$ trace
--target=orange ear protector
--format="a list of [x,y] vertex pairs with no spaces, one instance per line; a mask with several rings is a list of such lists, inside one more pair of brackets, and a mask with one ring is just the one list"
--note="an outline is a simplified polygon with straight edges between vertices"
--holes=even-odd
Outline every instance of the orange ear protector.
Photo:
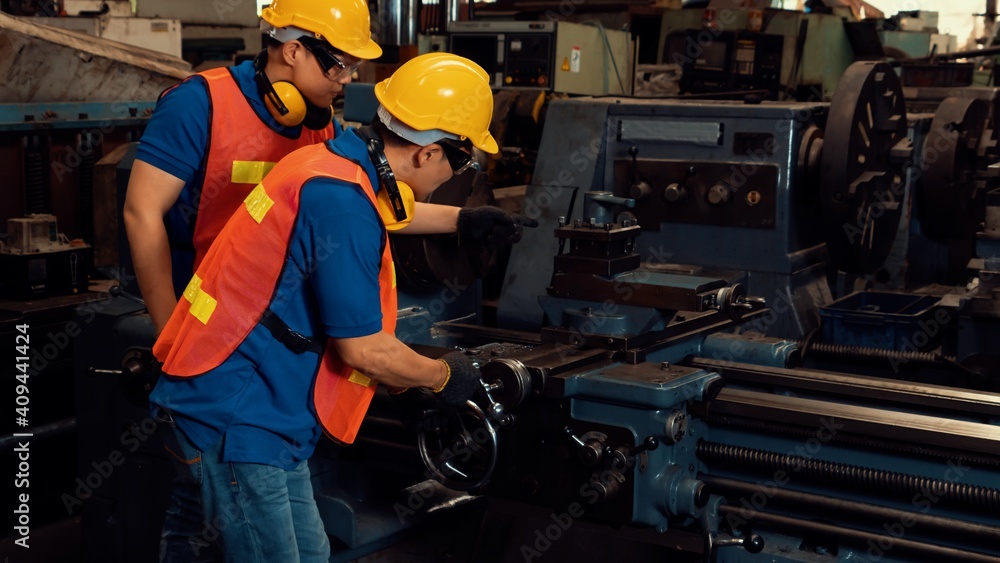
[[385,156],[383,142],[376,132],[369,126],[358,128],[357,133],[361,139],[365,141],[370,158],[375,167],[381,187],[377,195],[379,213],[387,229],[391,231],[400,230],[409,224],[414,213],[415,199],[412,189],[404,183],[396,180]]
[[286,127],[294,127],[300,125],[312,130],[320,130],[326,127],[332,121],[332,107],[320,108],[308,102],[292,82],[284,81],[270,82],[264,71],[267,64],[267,49],[260,52],[254,60],[255,78],[261,95],[269,112],[278,123]]

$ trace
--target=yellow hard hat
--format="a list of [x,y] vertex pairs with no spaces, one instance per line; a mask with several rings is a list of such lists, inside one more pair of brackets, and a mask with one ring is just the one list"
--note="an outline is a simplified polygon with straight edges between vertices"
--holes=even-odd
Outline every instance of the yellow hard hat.
[[[262,9],[261,18],[274,29],[296,28],[312,33],[315,37],[324,39],[336,49],[360,59],[372,59],[380,57],[383,51],[371,38],[369,9],[365,0],[273,0],[269,7]],[[289,39],[275,37],[283,42]]]
[[398,129],[386,120],[385,112],[415,132],[427,132],[419,137],[426,139],[434,132],[441,132],[460,138],[468,138],[475,147],[491,154],[498,153],[498,145],[488,130],[493,112],[493,100],[489,75],[478,65],[469,59],[448,53],[436,52],[419,56],[405,63],[388,78],[375,86],[375,95],[381,105],[379,116],[390,129],[399,133]]

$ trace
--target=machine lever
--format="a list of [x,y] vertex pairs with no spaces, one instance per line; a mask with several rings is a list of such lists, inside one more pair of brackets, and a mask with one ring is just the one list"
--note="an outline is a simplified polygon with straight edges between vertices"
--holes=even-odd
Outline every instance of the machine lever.
[[110,294],[114,297],[123,297],[145,307],[146,305],[143,299],[132,295],[129,293],[124,291],[120,285],[112,285],[108,290]]
[[655,450],[659,445],[659,441],[653,436],[648,436],[643,442],[637,446],[631,451],[630,456],[634,457],[642,453],[642,452]]
[[577,456],[584,465],[592,467],[598,465],[608,456],[607,452],[611,449],[606,446],[602,440],[594,438],[590,438],[584,442],[580,437],[576,436],[573,429],[567,426],[563,430],[566,437],[574,443],[578,447],[577,452]]
[[765,545],[764,539],[758,534],[751,534],[742,538],[730,537],[732,538],[719,539],[715,533],[710,533],[705,537],[707,542],[705,555],[707,561],[715,561],[715,549],[725,547],[743,547],[748,553],[755,554],[760,553],[763,549]]
[[502,404],[493,398],[492,393],[496,391],[502,391],[504,386],[502,381],[498,381],[491,383],[487,383],[481,380],[481,384],[488,403],[486,414],[501,426],[508,426],[513,423],[513,417],[507,412]]
[[563,429],[563,431],[567,438],[574,442],[577,445],[581,447],[586,447],[586,444],[578,437],[574,433],[574,429],[568,426]]
[[634,208],[636,203],[635,198],[626,198],[603,194],[598,195],[593,195],[592,198],[593,201],[615,204],[619,204],[629,208]]

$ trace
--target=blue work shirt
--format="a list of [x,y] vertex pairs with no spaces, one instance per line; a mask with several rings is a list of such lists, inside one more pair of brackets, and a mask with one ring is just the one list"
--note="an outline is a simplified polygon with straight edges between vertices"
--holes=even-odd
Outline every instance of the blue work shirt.
[[[257,325],[225,362],[201,376],[181,378],[162,376],[150,397],[151,403],[171,409],[178,425],[199,449],[205,450],[223,438],[223,461],[261,463],[289,469],[312,453],[322,433],[313,406],[312,389],[321,356],[310,351],[297,355],[272,336],[265,326]],[[325,335],[336,338],[362,337],[380,332],[382,325],[379,279],[384,231],[376,210],[359,185],[323,178],[307,181],[302,188],[299,208],[286,260],[269,308],[293,330],[305,335]],[[380,186],[363,141],[351,129],[326,144],[332,151],[363,165],[375,190]]]
[[[158,102],[137,148],[136,159],[143,161],[184,181],[184,186],[177,201],[165,217],[170,241],[175,291],[179,295],[193,275],[194,252],[192,243],[201,187],[204,179],[211,126],[212,107],[207,82],[201,76],[195,75],[168,91]],[[269,112],[260,94],[255,78],[255,70],[251,60],[229,68],[231,73],[253,111],[268,127],[282,135],[294,139],[298,138],[302,131],[302,126],[288,127],[279,124]],[[335,118],[333,124],[335,136],[343,130]]]

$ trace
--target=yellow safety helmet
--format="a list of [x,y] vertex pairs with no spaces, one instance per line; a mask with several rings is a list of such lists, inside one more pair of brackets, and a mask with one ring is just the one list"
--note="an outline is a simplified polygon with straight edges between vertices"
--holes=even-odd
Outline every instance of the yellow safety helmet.
[[[261,18],[276,30],[287,28],[295,28],[312,33],[315,37],[324,39],[336,49],[360,59],[375,59],[382,55],[382,50],[371,38],[371,28],[368,4],[363,0],[273,0],[269,7],[262,9]],[[272,36],[283,42],[298,37],[282,36],[272,32]]]
[[[375,95],[380,103],[379,116],[389,129],[412,142],[424,145],[446,137],[468,138],[475,147],[491,154],[498,153],[498,145],[488,130],[493,113],[493,100],[489,75],[478,65],[469,59],[448,53],[436,52],[419,56],[405,63],[388,78],[375,86]],[[445,133],[434,138],[439,133]]]

